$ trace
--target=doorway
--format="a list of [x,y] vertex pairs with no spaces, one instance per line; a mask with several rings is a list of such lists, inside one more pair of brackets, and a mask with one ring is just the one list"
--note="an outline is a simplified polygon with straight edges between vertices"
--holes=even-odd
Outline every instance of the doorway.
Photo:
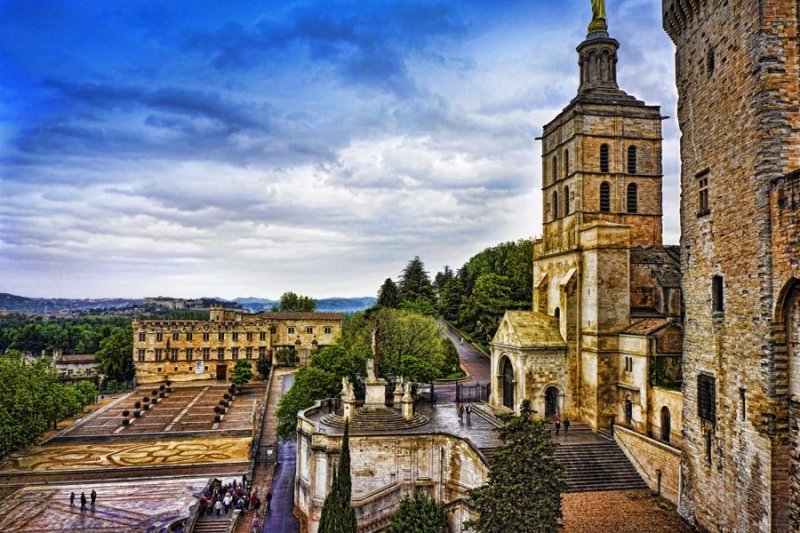
[[558,400],[559,398],[559,392],[558,388],[554,386],[551,386],[546,389],[545,394],[545,417],[550,418],[554,417],[559,408]]
[[514,375],[513,366],[507,356],[504,360],[502,372],[503,394],[503,406],[514,410]]
[[661,411],[661,439],[666,442],[670,442],[671,425],[670,414],[669,410],[665,405]]
[[216,376],[217,380],[226,380],[227,378],[227,365],[222,364],[224,365],[217,365],[216,368]]

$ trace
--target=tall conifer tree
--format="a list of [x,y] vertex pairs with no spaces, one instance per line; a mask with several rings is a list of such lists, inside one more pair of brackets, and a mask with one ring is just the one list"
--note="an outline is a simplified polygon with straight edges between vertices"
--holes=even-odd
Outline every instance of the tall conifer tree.
[[399,285],[401,298],[406,301],[415,302],[421,299],[432,303],[434,299],[434,293],[432,284],[428,274],[425,270],[424,264],[418,255],[407,264],[401,275],[401,280]]
[[397,308],[400,306],[401,300],[399,290],[396,284],[391,278],[387,278],[379,289],[377,304],[382,307]]
[[324,501],[318,533],[356,533],[357,523],[355,512],[350,502],[351,498],[352,484],[350,470],[349,432],[349,423],[346,421],[343,439],[342,450],[338,467],[338,472],[334,473],[331,490]]

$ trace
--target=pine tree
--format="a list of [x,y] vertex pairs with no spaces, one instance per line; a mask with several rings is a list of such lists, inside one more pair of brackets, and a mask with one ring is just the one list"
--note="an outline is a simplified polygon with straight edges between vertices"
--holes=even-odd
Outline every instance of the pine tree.
[[508,531],[523,533],[553,533],[558,531],[561,515],[561,493],[566,487],[560,479],[561,467],[553,458],[555,445],[544,422],[532,420],[529,400],[524,400],[521,405],[521,415],[509,417],[498,431],[504,445],[498,450],[491,463],[488,483],[470,491],[470,500],[480,515],[475,521],[468,521],[464,526],[480,533],[504,533]]
[[401,500],[399,510],[392,515],[391,519],[392,523],[388,530],[388,533],[422,532],[429,533],[445,533],[449,532],[447,516],[445,508],[424,492],[418,491],[412,496],[407,496]]
[[401,300],[399,290],[397,286],[391,278],[387,278],[379,289],[378,296],[377,305],[382,307],[397,308],[400,306]]
[[324,501],[318,533],[356,533],[357,523],[355,512],[351,504],[351,497],[352,485],[350,469],[349,432],[349,423],[345,422],[342,450],[338,467],[338,473],[334,473],[331,490]]
[[434,297],[433,287],[428,274],[424,268],[424,262],[417,256],[409,262],[403,271],[399,286],[401,299],[406,301],[413,302],[421,299],[433,303]]

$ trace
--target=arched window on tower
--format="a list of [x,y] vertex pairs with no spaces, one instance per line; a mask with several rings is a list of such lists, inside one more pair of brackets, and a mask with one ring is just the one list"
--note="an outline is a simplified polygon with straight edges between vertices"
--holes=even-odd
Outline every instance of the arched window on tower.
[[627,153],[627,164],[628,170],[627,168],[629,174],[637,174],[637,150],[636,146],[629,146]]
[[636,183],[630,183],[627,188],[627,213],[638,213],[638,187]]
[[565,148],[563,158],[564,176],[566,177],[569,175],[570,171],[570,167],[569,150]]
[[610,184],[607,182],[602,182],[600,185],[600,212],[611,212],[610,199]]
[[553,191],[552,195],[553,217],[556,220],[559,216],[559,206],[558,195],[557,191]]
[[609,148],[608,144],[602,144],[600,147],[600,172],[609,172]]
[[563,211],[564,216],[569,215],[570,213],[570,190],[568,186],[565,186],[563,190],[563,194],[564,212]]
[[557,171],[558,173],[557,157],[553,155],[552,162],[552,167],[551,172],[553,181],[554,183],[557,179]]

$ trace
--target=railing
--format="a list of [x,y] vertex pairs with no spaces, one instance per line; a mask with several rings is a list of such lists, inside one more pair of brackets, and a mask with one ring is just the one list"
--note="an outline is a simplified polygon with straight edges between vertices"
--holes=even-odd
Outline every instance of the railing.
[[472,385],[463,385],[457,382],[456,387],[456,403],[463,403],[488,401],[490,394],[490,384],[482,385],[479,383]]

